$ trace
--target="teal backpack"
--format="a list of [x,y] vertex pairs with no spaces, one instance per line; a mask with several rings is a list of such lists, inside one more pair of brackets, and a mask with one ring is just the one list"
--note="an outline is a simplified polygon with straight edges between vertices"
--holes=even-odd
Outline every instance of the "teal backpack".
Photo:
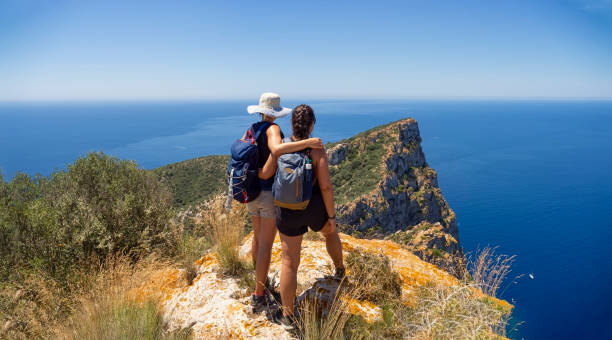
[[[279,207],[294,210],[304,210],[308,205],[312,196],[313,181],[312,166],[312,161],[305,150],[293,153],[285,154],[279,157],[277,161],[277,169],[272,189],[274,204]],[[291,142],[291,138],[285,138],[282,142]]]

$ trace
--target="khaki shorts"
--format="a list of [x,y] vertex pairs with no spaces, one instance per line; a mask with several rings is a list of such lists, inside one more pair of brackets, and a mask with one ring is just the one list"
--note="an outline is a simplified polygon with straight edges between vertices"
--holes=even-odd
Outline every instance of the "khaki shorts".
[[261,191],[260,195],[256,199],[252,201],[247,203],[247,207],[249,215],[254,216],[259,216],[265,218],[270,218],[274,219],[276,215],[276,211],[273,198],[272,191]]

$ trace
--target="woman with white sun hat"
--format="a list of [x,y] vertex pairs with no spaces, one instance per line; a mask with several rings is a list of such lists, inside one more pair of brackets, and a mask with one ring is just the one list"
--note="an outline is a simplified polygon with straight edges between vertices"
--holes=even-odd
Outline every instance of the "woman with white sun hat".
[[253,125],[254,132],[263,124],[269,125],[262,132],[257,142],[259,151],[258,168],[262,191],[258,197],[246,205],[252,220],[253,230],[253,236],[251,252],[252,260],[255,265],[256,283],[255,291],[251,298],[251,302],[254,313],[259,313],[267,308],[270,302],[266,289],[267,278],[271,257],[272,246],[276,235],[275,217],[276,211],[271,190],[276,169],[276,160],[280,155],[310,148],[319,149],[323,148],[320,138],[311,138],[296,142],[282,143],[284,136],[279,126],[274,123],[275,119],[283,117],[291,113],[291,109],[280,106],[280,96],[275,93],[267,92],[260,95],[259,105],[251,105],[247,107],[247,113],[252,114],[260,113],[261,121]]

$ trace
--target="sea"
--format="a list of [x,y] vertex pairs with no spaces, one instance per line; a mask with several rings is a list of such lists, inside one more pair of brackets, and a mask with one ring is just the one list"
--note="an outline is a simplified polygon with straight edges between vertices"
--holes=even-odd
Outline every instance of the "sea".
[[[418,119],[426,160],[438,173],[439,184],[446,199],[457,215],[461,243],[468,254],[489,245],[495,247],[498,254],[517,255],[512,271],[498,293],[516,306],[508,330],[508,337],[519,339],[590,339],[609,338],[612,305],[612,101],[556,100],[312,100],[283,102],[290,107],[305,102],[314,108],[317,119],[314,135],[326,142],[338,141],[375,126],[408,117]],[[133,160],[146,169],[205,155],[228,154],[231,142],[242,134],[259,117],[246,114],[247,100],[230,101],[138,102],[0,103],[0,166],[6,182],[19,172],[48,175],[91,151],[101,151],[120,158]],[[290,134],[290,123],[288,117],[277,120],[283,131]]]

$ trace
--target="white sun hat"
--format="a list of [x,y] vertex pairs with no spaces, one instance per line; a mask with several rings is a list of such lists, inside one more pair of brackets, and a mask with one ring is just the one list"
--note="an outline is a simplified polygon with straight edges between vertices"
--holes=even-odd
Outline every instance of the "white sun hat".
[[261,113],[270,116],[278,118],[283,117],[291,113],[291,109],[280,106],[280,98],[279,94],[269,92],[265,92],[260,96],[259,105],[249,105],[247,108],[247,112],[250,114]]

